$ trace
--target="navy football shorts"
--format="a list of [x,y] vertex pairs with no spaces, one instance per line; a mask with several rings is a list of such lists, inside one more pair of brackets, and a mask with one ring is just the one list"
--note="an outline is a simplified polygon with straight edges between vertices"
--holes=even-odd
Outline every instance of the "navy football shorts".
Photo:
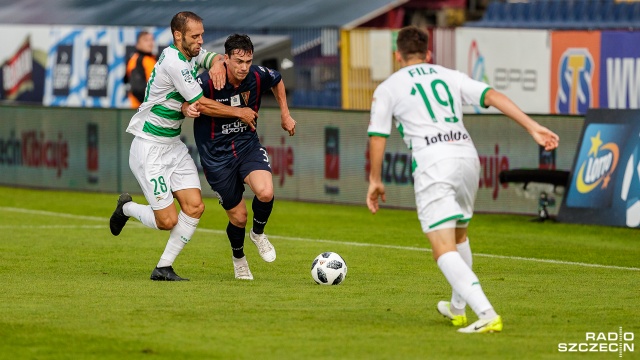
[[242,154],[226,162],[224,166],[216,167],[210,167],[204,169],[205,176],[219,202],[225,210],[229,210],[235,207],[241,202],[244,190],[244,179],[252,172],[256,170],[264,170],[272,173],[267,152],[265,148],[258,144],[249,149],[246,149]]

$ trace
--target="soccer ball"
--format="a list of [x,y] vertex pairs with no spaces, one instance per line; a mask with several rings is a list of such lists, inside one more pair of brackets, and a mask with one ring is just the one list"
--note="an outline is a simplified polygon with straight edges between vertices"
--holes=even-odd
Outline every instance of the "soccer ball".
[[311,273],[312,277],[317,284],[328,285],[338,285],[345,279],[347,272],[347,267],[346,263],[341,256],[333,252],[324,252],[316,257],[313,262],[311,268]]

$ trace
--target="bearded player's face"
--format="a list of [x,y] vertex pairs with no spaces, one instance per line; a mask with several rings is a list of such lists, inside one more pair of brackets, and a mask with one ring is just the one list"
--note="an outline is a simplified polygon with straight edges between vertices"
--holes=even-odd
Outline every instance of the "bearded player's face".
[[184,34],[182,34],[182,52],[190,58],[196,57],[200,53],[203,42],[203,34],[204,32],[203,23],[191,20],[188,20],[186,26],[186,30]]

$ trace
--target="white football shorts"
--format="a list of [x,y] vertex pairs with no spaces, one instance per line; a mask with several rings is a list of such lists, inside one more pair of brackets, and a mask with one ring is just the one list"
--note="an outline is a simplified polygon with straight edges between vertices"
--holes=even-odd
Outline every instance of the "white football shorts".
[[186,145],[180,141],[169,144],[164,144],[135,137],[131,144],[129,162],[130,168],[140,185],[145,197],[153,210],[163,209],[173,204],[173,192],[180,190],[191,188],[201,189],[200,181],[196,166],[188,151]]
[[466,228],[473,214],[474,204],[479,185],[480,165],[478,158],[457,158],[441,160],[428,167],[418,174],[414,174],[414,185],[418,217],[424,233],[446,228]]

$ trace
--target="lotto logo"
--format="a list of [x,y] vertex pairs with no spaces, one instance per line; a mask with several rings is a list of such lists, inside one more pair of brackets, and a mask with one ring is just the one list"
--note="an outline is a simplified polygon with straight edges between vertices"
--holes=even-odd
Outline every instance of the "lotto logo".
[[617,144],[613,143],[609,143],[603,144],[600,131],[598,131],[595,137],[590,137],[591,146],[586,159],[580,166],[576,179],[576,187],[579,193],[588,193],[599,187],[603,189],[607,188],[613,173],[616,169],[619,157],[619,148]]
[[575,172],[566,202],[569,207],[606,208],[611,207],[613,191],[616,183],[615,179],[618,172],[622,154],[620,149],[624,144],[624,140],[628,130],[624,125],[614,124],[590,124],[586,128],[574,168]]

